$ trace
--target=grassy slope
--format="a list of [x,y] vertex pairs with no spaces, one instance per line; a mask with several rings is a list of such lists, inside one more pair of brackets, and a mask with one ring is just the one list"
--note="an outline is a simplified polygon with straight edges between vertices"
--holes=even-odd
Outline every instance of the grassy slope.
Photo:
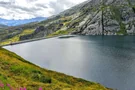
[[52,71],[41,68],[27,61],[26,61],[22,58],[14,53],[8,51],[2,48],[0,48],[0,84],[1,82],[5,84],[5,87],[3,88],[0,87],[0,90],[9,90],[9,89],[6,85],[6,84],[10,84],[11,86],[16,88],[21,87],[26,87],[27,89],[28,90],[38,90],[39,87],[43,87],[43,90],[110,90],[104,87],[99,84],[91,82],[86,81],[78,78],[76,78]]
[[59,30],[53,33],[48,35],[47,38],[58,36],[64,35],[68,35],[69,34],[73,31],[75,30],[73,29],[70,29],[66,30]]
[[12,42],[13,44],[13,42],[17,42],[21,40],[19,40],[20,36],[21,36],[25,35],[30,34],[35,31],[33,30],[35,29],[27,29],[22,32],[22,33],[15,36],[9,39],[4,40],[6,41],[0,42],[0,45],[4,45],[9,44]]

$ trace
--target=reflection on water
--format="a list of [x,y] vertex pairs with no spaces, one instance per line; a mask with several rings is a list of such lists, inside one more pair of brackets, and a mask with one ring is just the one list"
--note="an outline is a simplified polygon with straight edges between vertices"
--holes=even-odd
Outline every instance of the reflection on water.
[[27,43],[4,47],[7,49],[16,53],[26,59],[42,67],[60,72],[61,72],[78,77],[79,77],[92,81],[98,82],[106,86],[111,88],[115,88],[119,90],[134,90],[135,86],[135,40],[135,36],[103,36],[105,37],[99,36],[79,36],[70,38],[63,39],[55,38],[43,40]]

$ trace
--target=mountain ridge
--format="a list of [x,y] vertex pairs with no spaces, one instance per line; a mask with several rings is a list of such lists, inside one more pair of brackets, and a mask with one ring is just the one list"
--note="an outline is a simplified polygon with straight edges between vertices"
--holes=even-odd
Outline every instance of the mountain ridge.
[[28,19],[18,20],[9,20],[0,18],[0,24],[6,25],[9,26],[16,26],[29,23],[34,22],[39,22],[44,20],[48,18],[44,17],[37,17],[35,18]]
[[[28,34],[19,36],[18,39],[19,41],[37,38],[46,37],[51,37],[70,34],[89,35],[135,35],[135,1],[133,0],[89,0],[62,12],[59,14],[52,17],[50,17],[46,20],[40,22],[28,24],[23,25],[10,28],[6,29],[9,32],[11,32],[10,34],[8,33],[4,36],[4,39],[1,40],[4,41],[6,36],[11,34],[15,30],[20,30],[20,29],[24,31],[27,29],[33,29],[33,33]],[[16,33],[14,36],[17,35]],[[12,39],[12,38],[13,37],[9,38]]]
[[[89,0],[85,2],[76,6],[72,7],[72,8],[65,11],[52,18],[51,17],[52,21],[56,21],[59,22],[59,19],[68,17],[72,18],[72,19],[69,24],[69,25],[65,27],[67,30],[73,28],[71,27],[75,27],[77,29],[71,34],[75,34],[92,35],[124,35],[128,34],[133,35],[135,32],[135,11],[135,1],[133,0]],[[76,20],[78,20],[78,22],[73,22]],[[44,21],[40,23],[43,23],[48,21]],[[55,22],[51,22],[54,23],[55,25]],[[61,28],[62,30],[64,29],[62,28]],[[104,31],[101,30],[104,29]],[[54,31],[55,33],[55,30]]]

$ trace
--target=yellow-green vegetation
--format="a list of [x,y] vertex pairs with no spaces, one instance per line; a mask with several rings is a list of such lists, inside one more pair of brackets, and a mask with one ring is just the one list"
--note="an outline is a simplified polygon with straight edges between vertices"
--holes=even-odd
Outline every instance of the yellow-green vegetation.
[[67,26],[66,27],[70,25],[71,21],[66,22],[62,23],[65,25],[63,26]]
[[63,30],[59,30],[53,33],[48,35],[47,38],[58,36],[71,34],[70,33],[75,30],[75,28],[71,28],[73,29]]
[[5,85],[2,89],[0,86],[0,90],[9,90],[9,86],[8,88],[7,83],[8,85],[9,83],[12,88],[12,90],[17,90],[14,88],[18,88],[23,87],[28,89],[26,90],[38,90],[39,87],[42,87],[43,89],[44,90],[110,90],[101,85],[97,83],[85,81],[85,80],[78,78],[73,78],[75,77],[64,75],[66,74],[59,73],[52,71],[41,68],[25,60],[19,56],[14,53],[8,51],[2,48],[0,48],[0,84],[2,83]]
[[21,36],[30,34],[34,32],[34,29],[27,29],[22,32],[22,33],[15,36],[0,43],[0,45],[4,45],[9,44],[14,42],[18,42],[20,37]]
[[65,22],[68,21],[71,21],[72,17],[71,19],[71,16],[66,16],[68,17],[63,17],[59,19],[63,21]]

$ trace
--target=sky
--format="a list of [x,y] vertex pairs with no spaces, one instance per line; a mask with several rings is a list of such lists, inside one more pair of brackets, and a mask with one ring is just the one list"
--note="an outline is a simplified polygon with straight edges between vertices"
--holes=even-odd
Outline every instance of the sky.
[[83,2],[87,0],[0,0],[0,18],[11,20],[14,19],[14,20],[23,19],[28,19],[38,17],[47,17],[58,14],[59,13],[67,9],[71,8],[71,7]]

